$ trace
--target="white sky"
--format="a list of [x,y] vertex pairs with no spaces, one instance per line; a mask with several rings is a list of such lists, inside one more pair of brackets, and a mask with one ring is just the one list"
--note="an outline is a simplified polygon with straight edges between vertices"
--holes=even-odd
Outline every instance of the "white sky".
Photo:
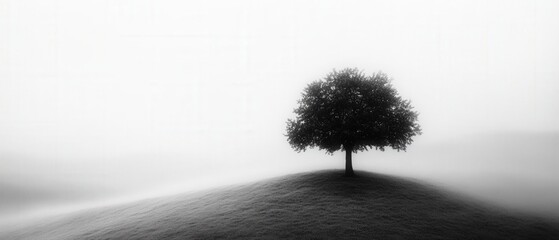
[[290,117],[302,90],[310,82],[322,77],[334,68],[357,67],[369,73],[381,70],[394,78],[394,84],[404,98],[410,99],[420,115],[419,120],[424,132],[417,142],[437,142],[467,134],[491,131],[559,131],[559,107],[559,2],[553,1],[233,1],[198,1],[112,0],[98,1],[0,0],[0,157],[5,170],[22,174],[32,168],[23,158],[45,161],[36,171],[73,169],[79,167],[93,171],[101,169],[108,176],[114,168],[144,167],[146,172],[156,171],[160,165],[188,167],[194,172],[213,166],[239,167],[246,163],[259,162],[267,166],[281,165],[284,157],[304,159],[306,155],[293,153],[284,138],[285,120]]

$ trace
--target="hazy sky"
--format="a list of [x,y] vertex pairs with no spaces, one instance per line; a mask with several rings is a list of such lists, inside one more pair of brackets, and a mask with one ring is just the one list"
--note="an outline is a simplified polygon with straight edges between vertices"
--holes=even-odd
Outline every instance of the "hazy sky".
[[[146,173],[158,172],[160,165],[187,167],[194,172],[213,166],[246,167],[245,162],[259,162],[269,166],[282,165],[281,156],[302,156],[292,152],[284,137],[285,121],[290,117],[302,90],[310,82],[322,77],[334,68],[357,67],[368,73],[383,71],[394,79],[393,83],[404,98],[410,99],[418,112],[424,133],[416,142],[437,142],[466,135],[491,131],[551,132],[559,130],[559,2],[555,1],[305,1],[201,1],[113,0],[98,1],[50,0],[0,0],[0,156],[5,175],[10,171],[21,175],[35,166],[35,172],[55,170],[79,179],[81,172],[72,175],[72,169],[79,167],[109,175],[119,168],[143,168]],[[32,166],[23,159],[34,159],[39,162]],[[164,169],[157,176],[166,175]]]

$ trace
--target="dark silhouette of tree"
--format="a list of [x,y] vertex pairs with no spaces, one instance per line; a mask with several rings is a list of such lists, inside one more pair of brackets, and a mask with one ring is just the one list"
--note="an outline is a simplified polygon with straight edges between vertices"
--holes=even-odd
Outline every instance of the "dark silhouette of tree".
[[402,99],[390,83],[386,74],[379,72],[367,77],[361,70],[348,68],[340,71],[335,70],[327,75],[324,79],[310,83],[304,90],[298,106],[294,111],[297,115],[295,119],[287,119],[287,136],[290,144],[297,152],[305,151],[307,147],[323,149],[330,154],[338,150],[346,150],[346,161],[345,172],[346,176],[353,176],[352,157],[352,152],[367,150],[373,147],[382,151],[388,146],[399,151],[406,150],[406,146],[413,142],[412,137],[421,134],[421,130],[417,120],[418,113],[413,110],[409,100]]

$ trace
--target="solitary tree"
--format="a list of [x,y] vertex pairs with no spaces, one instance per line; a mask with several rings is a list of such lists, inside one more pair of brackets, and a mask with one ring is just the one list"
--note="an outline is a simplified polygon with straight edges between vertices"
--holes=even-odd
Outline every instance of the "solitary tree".
[[298,106],[294,111],[296,118],[287,120],[287,135],[290,145],[299,152],[314,147],[325,150],[330,154],[338,150],[345,150],[346,156],[345,176],[354,176],[352,164],[352,152],[367,150],[373,147],[382,151],[388,146],[399,151],[406,150],[406,146],[413,142],[412,137],[422,133],[417,120],[418,114],[413,110],[409,100],[402,99],[390,83],[386,74],[378,73],[367,76],[357,69],[345,69],[340,71],[335,70],[327,75],[324,79],[310,83],[304,90]]

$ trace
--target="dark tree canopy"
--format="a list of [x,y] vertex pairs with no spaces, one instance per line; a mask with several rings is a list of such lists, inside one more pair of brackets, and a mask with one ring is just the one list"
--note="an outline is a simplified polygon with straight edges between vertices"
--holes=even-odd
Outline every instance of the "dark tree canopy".
[[340,150],[344,150],[349,153],[366,150],[373,148],[383,150],[388,147],[398,150],[406,150],[406,146],[412,143],[412,137],[421,133],[420,127],[417,121],[418,114],[413,110],[409,100],[402,99],[390,83],[386,74],[378,73],[367,76],[357,69],[346,69],[339,71],[334,70],[323,79],[311,83],[304,90],[298,106],[295,110],[296,118],[287,120],[287,135],[289,143],[296,151],[304,151],[307,147],[323,149],[330,153]]

